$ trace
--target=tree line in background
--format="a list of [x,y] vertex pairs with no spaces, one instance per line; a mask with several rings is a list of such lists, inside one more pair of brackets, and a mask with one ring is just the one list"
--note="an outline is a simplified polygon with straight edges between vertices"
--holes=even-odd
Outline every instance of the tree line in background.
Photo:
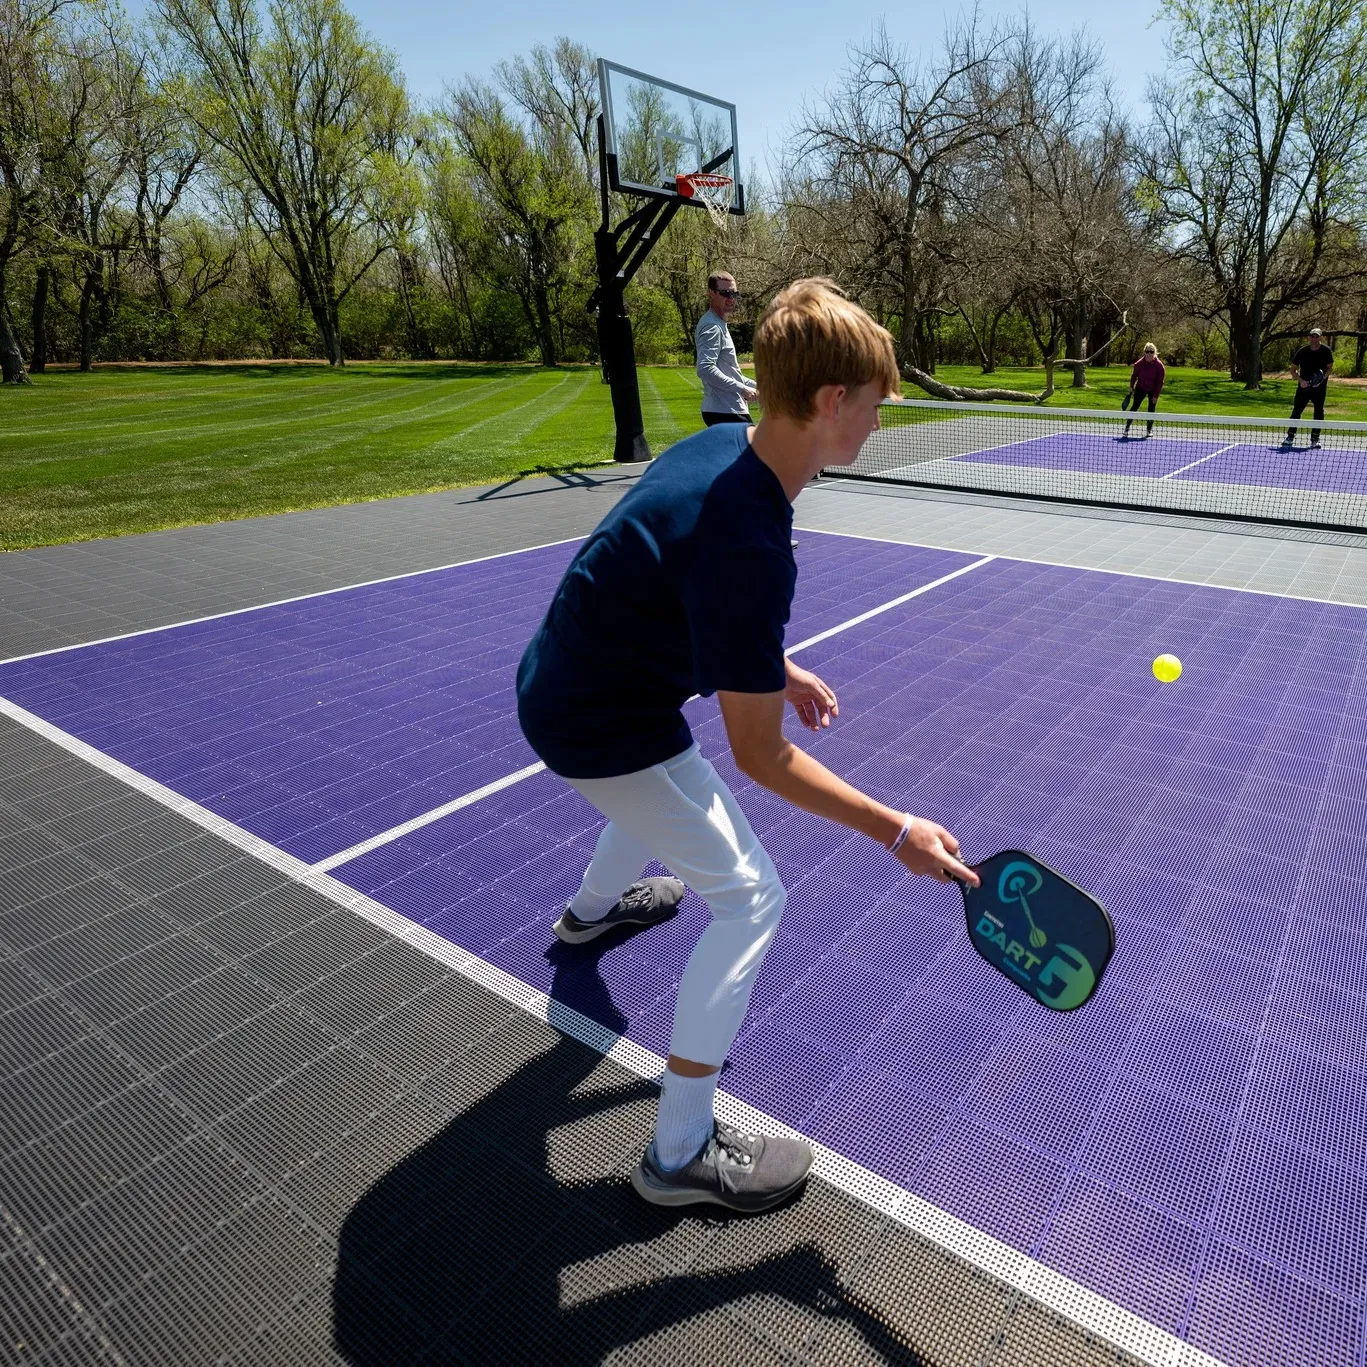
[[[487,79],[467,78],[429,108],[414,105],[394,58],[365,35],[340,0],[158,0],[147,22],[135,26],[111,0],[0,0],[0,365],[9,383],[58,361],[287,357],[595,361],[593,233],[598,223],[597,82],[593,54],[567,38],[499,64]],[[986,376],[1008,363],[1044,364],[1046,395],[1060,369],[1084,386],[1088,366],[1126,360],[1151,336],[1171,361],[1225,367],[1251,388],[1313,321],[1349,345],[1348,368],[1361,375],[1367,350],[1367,0],[1163,0],[1172,35],[1168,73],[1151,87],[1152,118],[1138,125],[1116,107],[1099,50],[1082,37],[1043,37],[1026,23],[986,28],[970,18],[948,32],[932,57],[916,61],[882,28],[852,49],[837,81],[798,116],[780,166],[766,183],[749,167],[748,213],[724,239],[701,212],[679,214],[628,291],[640,360],[688,358],[708,270],[730,268],[756,303],[801,274],[831,274],[895,333],[902,373],[931,393],[1038,400],[1040,393],[948,386],[934,376],[939,362],[975,362]]]

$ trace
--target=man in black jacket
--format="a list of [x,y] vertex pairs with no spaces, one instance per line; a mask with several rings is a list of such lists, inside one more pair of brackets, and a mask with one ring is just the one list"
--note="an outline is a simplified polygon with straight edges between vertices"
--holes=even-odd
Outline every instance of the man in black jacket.
[[[1322,330],[1314,327],[1309,333],[1308,344],[1298,349],[1291,358],[1291,370],[1298,383],[1291,416],[1294,424],[1288,430],[1284,445],[1289,447],[1294,444],[1297,429],[1293,421],[1300,417],[1308,403],[1313,403],[1314,419],[1323,421],[1327,381],[1333,362],[1333,351],[1322,343]],[[1310,443],[1312,449],[1320,447],[1320,428],[1312,428]]]

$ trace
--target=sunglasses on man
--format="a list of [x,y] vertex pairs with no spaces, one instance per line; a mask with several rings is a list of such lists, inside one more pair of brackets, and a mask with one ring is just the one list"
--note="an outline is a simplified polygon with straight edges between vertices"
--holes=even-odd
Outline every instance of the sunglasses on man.
[[740,291],[733,289],[723,289],[719,288],[712,291],[725,299],[737,299],[741,297]]

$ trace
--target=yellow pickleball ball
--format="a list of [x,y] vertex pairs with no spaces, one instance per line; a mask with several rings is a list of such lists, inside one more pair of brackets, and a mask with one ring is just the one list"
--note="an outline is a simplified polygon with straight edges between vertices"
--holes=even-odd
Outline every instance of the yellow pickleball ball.
[[1155,658],[1152,665],[1153,674],[1160,682],[1167,683],[1173,682],[1179,678],[1182,672],[1182,663],[1175,655],[1164,653]]

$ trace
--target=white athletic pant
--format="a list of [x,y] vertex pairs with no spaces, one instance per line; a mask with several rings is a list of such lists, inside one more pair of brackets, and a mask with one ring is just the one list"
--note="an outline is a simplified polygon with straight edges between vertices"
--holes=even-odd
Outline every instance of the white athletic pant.
[[695,745],[665,763],[619,777],[567,781],[608,818],[571,910],[590,919],[610,908],[651,859],[658,860],[707,901],[713,919],[690,957],[681,981],[670,1053],[701,1064],[722,1065],[740,1028],[758,972],[778,924],[787,897],[775,869],[728,788]]

